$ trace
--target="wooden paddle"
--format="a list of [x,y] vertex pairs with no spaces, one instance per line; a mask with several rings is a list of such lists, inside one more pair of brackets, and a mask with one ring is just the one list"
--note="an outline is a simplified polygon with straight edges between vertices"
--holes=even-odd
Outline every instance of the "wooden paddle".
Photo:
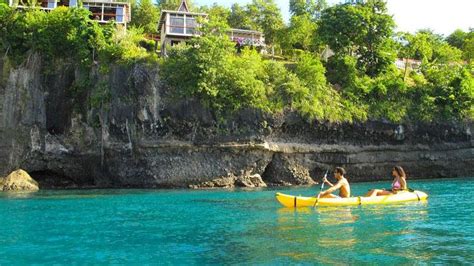
[[[325,184],[324,180],[327,178],[328,170],[327,170],[324,176],[321,187],[320,188],[320,192],[323,190]],[[318,196],[313,206],[313,208],[316,206],[319,201],[320,197],[320,193],[319,194],[318,192]]]

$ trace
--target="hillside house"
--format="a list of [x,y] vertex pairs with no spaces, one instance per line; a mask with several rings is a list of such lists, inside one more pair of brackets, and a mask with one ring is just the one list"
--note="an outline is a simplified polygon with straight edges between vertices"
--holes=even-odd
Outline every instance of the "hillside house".
[[[72,7],[76,7],[80,6],[82,2],[82,7],[91,11],[91,19],[95,19],[100,23],[106,23],[113,20],[118,24],[122,24],[126,25],[130,21],[131,17],[131,10],[129,2],[120,2],[113,0],[82,0],[80,3],[79,0],[40,0],[38,3],[40,8],[43,10],[48,11],[52,10],[60,6]],[[14,0],[9,0],[9,5],[13,7],[20,8],[28,8],[30,7],[20,0],[21,1],[15,4]]]
[[[191,12],[187,3],[186,0],[182,0],[182,1],[178,9],[174,11],[168,10],[162,10],[158,26],[158,31],[160,35],[159,41],[161,45],[161,51],[162,55],[166,55],[166,51],[168,47],[187,41],[192,38],[201,34],[197,29],[199,20],[203,19],[207,19],[208,15],[204,13]],[[250,46],[261,47],[265,46],[265,41],[263,33],[253,30],[231,29],[228,34],[232,41],[236,42],[236,45],[243,46],[247,45]]]

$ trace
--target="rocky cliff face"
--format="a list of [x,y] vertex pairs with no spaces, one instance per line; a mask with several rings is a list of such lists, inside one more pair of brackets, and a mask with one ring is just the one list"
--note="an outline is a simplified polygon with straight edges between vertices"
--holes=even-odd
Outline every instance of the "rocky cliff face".
[[124,67],[112,66],[106,75],[94,67],[86,71],[66,62],[58,62],[54,68],[46,71],[39,56],[33,54],[22,66],[12,69],[4,59],[0,61],[3,70],[0,79],[0,177],[19,167],[27,170],[42,187],[217,187],[313,184],[329,167],[342,166],[347,169],[349,178],[355,181],[387,179],[393,165],[403,165],[411,178],[474,176],[474,153],[472,137],[472,123],[460,124],[399,125],[378,121],[372,121],[360,124],[334,124],[314,122],[310,123],[293,113],[270,116],[255,110],[244,110],[226,121],[217,122],[213,114],[194,101],[173,101],[161,83],[156,67],[139,65]]

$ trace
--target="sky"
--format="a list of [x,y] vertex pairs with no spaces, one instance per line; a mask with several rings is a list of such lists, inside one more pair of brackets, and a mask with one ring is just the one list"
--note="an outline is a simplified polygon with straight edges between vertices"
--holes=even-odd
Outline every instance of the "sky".
[[[474,28],[474,0],[387,0],[387,4],[390,14],[394,16],[395,22],[398,24],[397,31],[401,31],[414,32],[420,29],[431,29],[436,33],[448,35],[458,28],[467,31],[470,27]],[[201,5],[211,5],[214,3],[230,7],[233,3],[245,4],[251,2],[251,0],[194,0],[194,3]],[[289,0],[274,0],[279,6],[286,21],[289,19]],[[329,4],[334,4],[340,2],[340,0],[327,0]]]

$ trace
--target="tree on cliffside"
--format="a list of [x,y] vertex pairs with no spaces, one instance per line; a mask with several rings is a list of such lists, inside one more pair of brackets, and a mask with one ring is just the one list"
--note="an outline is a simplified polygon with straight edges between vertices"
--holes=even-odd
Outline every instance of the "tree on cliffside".
[[433,62],[447,64],[445,63],[459,62],[462,57],[462,51],[452,46],[441,37],[428,30],[419,30],[416,34],[404,33],[403,37],[406,43],[401,49],[400,51],[404,56],[404,58],[410,58],[420,60],[426,62]]
[[474,62],[474,28],[470,30],[470,31],[467,35],[465,41],[464,39],[463,52],[463,58],[469,62]]
[[205,6],[200,8],[200,12],[202,12],[208,14],[210,20],[219,20],[223,22],[228,22],[229,18],[231,14],[231,10],[225,7],[218,5],[215,2],[213,5],[209,7]]
[[318,56],[310,53],[304,52],[297,59],[294,71],[301,83],[300,90],[293,91],[290,95],[293,102],[292,105],[303,114],[311,119],[335,121],[342,121],[363,120],[366,118],[364,112],[357,112],[352,105],[342,99],[340,93],[328,85],[325,75],[325,70]]
[[250,30],[261,30],[265,35],[266,43],[270,45],[274,44],[278,39],[277,35],[280,29],[284,27],[284,22],[280,10],[274,1],[275,0],[253,0],[251,3],[241,7],[239,4],[233,4],[227,18],[227,21],[230,27],[234,28]]
[[261,28],[265,36],[266,43],[269,45],[273,45],[277,41],[277,37],[278,33],[284,26],[284,22],[279,8],[273,0],[254,0],[247,8],[252,11],[250,12],[253,16],[253,19],[257,25]]
[[252,30],[258,30],[259,28],[253,20],[252,16],[247,8],[243,7],[236,3],[232,5],[231,9],[231,13],[228,18],[228,23],[230,27],[239,29]]
[[318,47],[319,41],[316,32],[317,28],[317,24],[312,20],[308,14],[303,15],[295,15],[291,17],[290,21],[290,25],[286,29],[281,31],[280,43],[283,49],[289,51],[293,49],[296,49],[308,51],[316,51]]
[[22,62],[28,54],[27,51],[40,52],[45,62],[50,62],[56,58],[67,58],[83,64],[89,64],[93,59],[94,55],[105,43],[103,32],[96,21],[89,20],[89,12],[84,9],[72,9],[64,7],[59,7],[47,13],[34,9],[19,12],[15,9],[10,8],[3,5],[0,8],[0,32],[5,32],[0,35],[0,42],[10,58],[15,62]]
[[289,1],[290,13],[294,16],[298,16],[309,15],[312,19],[316,19],[319,18],[321,11],[328,7],[327,1],[323,0],[291,0]]
[[338,5],[328,8],[323,11],[319,25],[318,33],[324,42],[328,44],[335,53],[341,55],[357,55],[358,61],[358,68],[368,75],[373,77],[382,72],[394,62],[396,55],[394,43],[391,38],[395,24],[392,17],[388,15],[386,5],[383,0],[369,0],[364,4],[348,4]]
[[133,26],[142,28],[145,33],[157,33],[157,27],[160,14],[159,8],[152,3],[152,0],[140,0],[140,2],[132,8],[132,18],[131,25]]
[[14,54],[15,57],[20,56],[30,49],[29,48],[31,41],[25,38],[26,28],[24,17],[21,16],[13,9],[4,4],[0,4],[0,44],[3,52],[7,55]]
[[414,102],[410,113],[416,120],[431,121],[447,121],[469,119],[474,119],[474,87],[473,66],[451,65],[437,65],[427,64],[422,70],[424,78],[416,80],[416,86],[410,95]]
[[458,29],[456,30],[446,38],[446,41],[452,46],[462,50],[464,45],[464,42],[468,34],[460,29]]
[[308,51],[320,53],[324,48],[321,39],[317,33],[318,23],[322,10],[328,7],[325,0],[290,0],[290,13],[292,14],[289,25],[280,31],[279,36],[279,43],[281,46],[284,55],[296,56],[303,51]]

